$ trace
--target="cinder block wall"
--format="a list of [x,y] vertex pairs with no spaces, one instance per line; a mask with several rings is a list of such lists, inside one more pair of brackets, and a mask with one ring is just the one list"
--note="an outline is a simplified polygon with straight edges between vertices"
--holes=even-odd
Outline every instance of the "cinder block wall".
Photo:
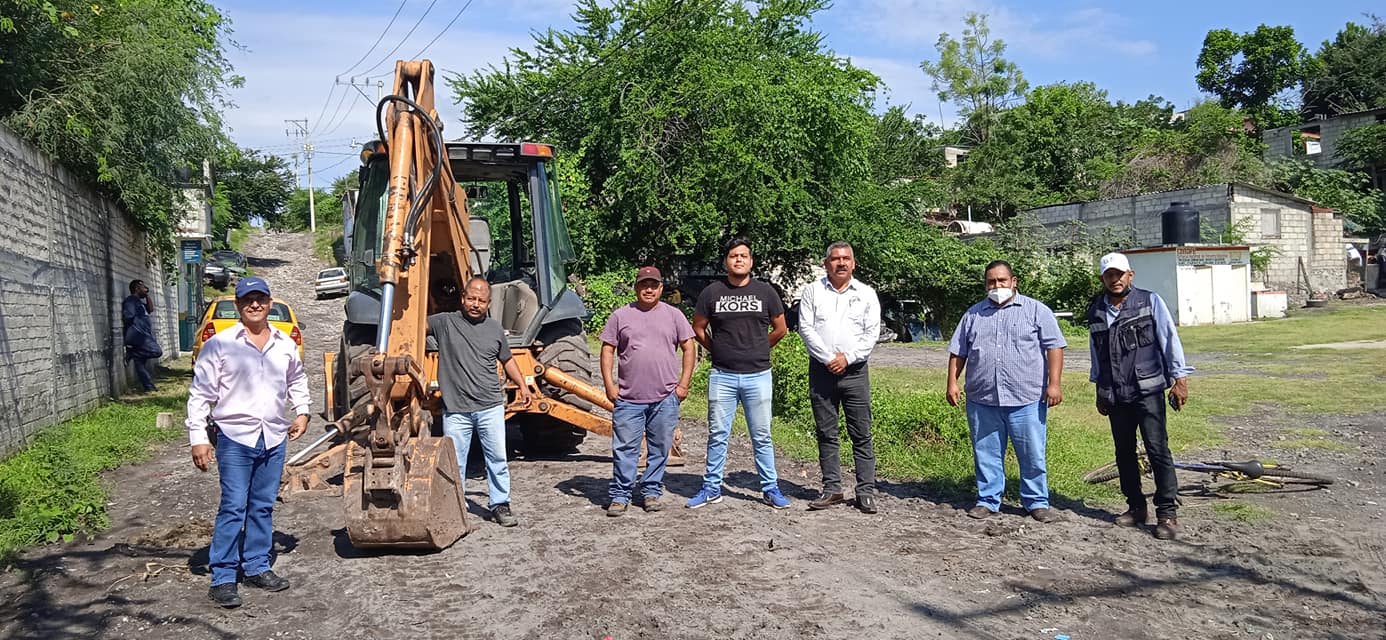
[[177,354],[176,289],[165,284],[161,270],[149,261],[146,240],[124,211],[7,129],[0,127],[0,458],[22,447],[39,429],[96,408],[102,400],[122,393],[133,381],[133,371],[124,365],[119,305],[131,279],[140,278],[150,285],[155,307],[154,327],[167,356]]
[[1227,225],[1229,218],[1229,197],[1226,183],[1201,187],[1118,198],[1045,207],[1028,211],[1036,216],[1039,222],[1049,228],[1056,228],[1072,220],[1082,221],[1091,235],[1100,235],[1105,228],[1121,236],[1134,229],[1136,242],[1132,247],[1157,246],[1162,244],[1162,226],[1160,214],[1174,201],[1186,201],[1199,210],[1202,223],[1220,231]]

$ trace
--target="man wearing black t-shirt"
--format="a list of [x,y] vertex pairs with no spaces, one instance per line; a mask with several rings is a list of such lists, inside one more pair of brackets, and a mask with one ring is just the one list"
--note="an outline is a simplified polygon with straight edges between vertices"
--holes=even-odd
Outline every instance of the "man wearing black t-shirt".
[[696,303],[693,327],[697,341],[711,353],[712,366],[708,386],[708,426],[707,465],[702,488],[687,504],[690,509],[722,501],[721,490],[729,437],[738,404],[742,405],[752,442],[763,498],[767,504],[777,509],[789,508],[790,502],[779,490],[771,432],[772,377],[770,351],[787,333],[782,300],[771,285],[750,277],[753,259],[749,243],[745,238],[733,238],[724,247],[725,280],[713,283],[702,291]]

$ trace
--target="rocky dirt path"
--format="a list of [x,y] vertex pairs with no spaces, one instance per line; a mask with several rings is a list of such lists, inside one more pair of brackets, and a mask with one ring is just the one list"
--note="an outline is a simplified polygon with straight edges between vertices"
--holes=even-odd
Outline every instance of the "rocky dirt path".
[[[969,503],[915,482],[885,482],[879,515],[867,516],[845,507],[818,513],[803,509],[818,479],[816,463],[781,459],[782,486],[796,505],[779,513],[760,504],[747,440],[733,437],[724,502],[699,510],[676,509],[609,520],[602,512],[610,469],[608,443],[589,437],[578,454],[559,460],[514,460],[514,504],[522,526],[507,530],[476,517],[477,530],[442,553],[367,554],[351,548],[343,534],[340,500],[316,499],[281,504],[275,511],[277,571],[294,581],[292,590],[274,595],[245,589],[245,607],[228,612],[207,602],[206,548],[217,497],[215,475],[195,472],[183,446],[163,447],[151,462],[112,473],[111,528],[93,540],[33,549],[0,582],[0,638],[204,638],[761,638],[1075,638],[1379,638],[1386,625],[1386,545],[1382,532],[1382,468],[1375,465],[1386,449],[1386,417],[1344,416],[1331,419],[1355,444],[1351,452],[1310,452],[1306,463],[1352,478],[1329,491],[1239,496],[1284,516],[1254,525],[1215,517],[1206,499],[1189,499],[1182,517],[1186,536],[1174,543],[1155,542],[1149,532],[1114,528],[1108,510],[1053,496],[1065,520],[1040,526],[1013,509],[983,522],[962,516]],[[320,377],[320,351],[337,343],[332,327],[341,301],[312,302],[308,241],[301,236],[260,235],[249,248],[259,272],[305,313],[311,374]],[[672,469],[667,484],[675,502],[694,494],[701,480],[705,424],[697,418],[683,420],[690,467]],[[467,492],[470,502],[485,504],[484,484],[472,479]],[[1231,436],[1256,444],[1254,417]]]

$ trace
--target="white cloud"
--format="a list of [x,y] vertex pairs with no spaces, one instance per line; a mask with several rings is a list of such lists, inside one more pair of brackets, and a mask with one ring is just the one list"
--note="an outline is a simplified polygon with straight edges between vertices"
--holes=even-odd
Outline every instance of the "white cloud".
[[[932,81],[914,61],[866,56],[848,56],[854,66],[869,70],[877,75],[886,86],[878,101],[877,110],[884,111],[887,106],[905,106],[908,113],[921,115],[938,124],[949,125],[957,119],[952,105],[939,103],[936,93],[931,87]],[[944,119],[940,122],[940,108]]]
[[850,28],[861,35],[905,47],[919,47],[926,58],[934,55],[933,46],[941,32],[960,38],[967,12],[986,13],[993,37],[1003,40],[1011,52],[1051,58],[1061,58],[1103,52],[1139,57],[1155,54],[1156,46],[1150,40],[1129,38],[1121,35],[1131,25],[1124,17],[1100,8],[1086,8],[1059,14],[1015,10],[988,0],[861,0],[850,5],[850,11],[844,14]]

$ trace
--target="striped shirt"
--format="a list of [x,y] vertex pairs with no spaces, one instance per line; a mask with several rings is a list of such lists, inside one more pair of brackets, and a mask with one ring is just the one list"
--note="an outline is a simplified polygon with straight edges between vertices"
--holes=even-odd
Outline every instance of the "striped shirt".
[[990,406],[1015,407],[1032,404],[1041,400],[1047,379],[1046,354],[1049,349],[1064,349],[1067,345],[1052,310],[1039,301],[1017,293],[1012,300],[1000,307],[988,299],[975,304],[965,313],[952,337],[949,348],[951,354],[965,359],[965,391],[968,401]]

